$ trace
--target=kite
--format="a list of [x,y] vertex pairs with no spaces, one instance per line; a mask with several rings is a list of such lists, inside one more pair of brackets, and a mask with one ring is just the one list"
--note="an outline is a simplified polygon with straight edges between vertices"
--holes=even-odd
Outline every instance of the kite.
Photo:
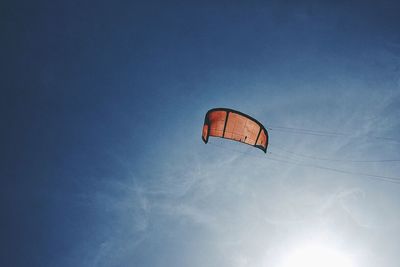
[[233,140],[253,146],[260,149],[266,153],[268,144],[268,133],[265,127],[255,119],[250,116],[235,110],[224,108],[215,108],[210,110],[206,114],[202,134],[202,139],[206,144],[210,136]]

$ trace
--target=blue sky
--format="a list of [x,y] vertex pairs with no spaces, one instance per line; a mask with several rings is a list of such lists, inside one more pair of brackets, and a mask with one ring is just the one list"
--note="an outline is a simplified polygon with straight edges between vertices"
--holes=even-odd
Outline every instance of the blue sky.
[[[294,252],[311,244],[342,254],[353,262],[351,266],[397,266],[399,260],[400,212],[399,185],[356,174],[350,175],[314,167],[400,178],[399,162],[354,163],[345,160],[400,159],[399,142],[374,138],[386,136],[400,141],[400,60],[399,5],[392,0],[367,4],[361,1],[341,2],[307,1],[301,4],[294,1],[193,3],[187,2],[170,3],[127,1],[66,1],[62,3],[42,1],[23,3],[2,3],[1,84],[1,195],[0,266],[268,266],[287,267]],[[215,107],[230,107],[253,116],[270,128],[270,155],[245,146],[213,139],[206,145],[200,140],[205,111]],[[345,133],[341,138],[275,131],[273,127],[291,127],[322,131]],[[340,159],[344,161],[318,161],[285,153],[285,150],[319,158]]]

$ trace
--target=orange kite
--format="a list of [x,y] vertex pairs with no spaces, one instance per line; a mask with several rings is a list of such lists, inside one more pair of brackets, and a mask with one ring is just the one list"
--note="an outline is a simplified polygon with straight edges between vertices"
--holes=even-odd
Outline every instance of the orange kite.
[[216,108],[209,110],[206,114],[202,134],[202,138],[205,143],[207,143],[210,136],[223,138],[238,141],[255,147],[260,149],[266,153],[268,142],[268,132],[262,124],[252,117],[241,112],[226,108]]

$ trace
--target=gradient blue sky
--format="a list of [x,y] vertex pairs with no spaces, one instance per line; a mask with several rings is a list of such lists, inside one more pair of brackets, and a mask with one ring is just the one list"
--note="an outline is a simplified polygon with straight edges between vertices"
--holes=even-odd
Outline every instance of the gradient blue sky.
[[[393,1],[378,1],[367,4],[363,1],[255,1],[217,1],[208,3],[136,1],[46,1],[6,2],[0,3],[1,53],[1,149],[0,172],[1,177],[0,266],[202,266],[235,267],[282,266],[293,251],[311,242],[345,254],[359,267],[396,267],[400,261],[400,185],[379,181],[360,175],[348,175],[303,165],[319,165],[353,172],[395,177],[400,177],[400,162],[373,163],[322,162],[297,158],[303,166],[270,159],[297,159],[279,149],[326,158],[362,160],[400,158],[399,142],[377,139],[371,136],[383,136],[400,140],[400,5]],[[343,138],[317,136],[270,131],[271,153],[267,155],[236,144],[213,140],[205,146],[201,140],[201,130],[205,112],[212,107],[230,107],[254,116],[267,127],[282,126],[347,133]]]

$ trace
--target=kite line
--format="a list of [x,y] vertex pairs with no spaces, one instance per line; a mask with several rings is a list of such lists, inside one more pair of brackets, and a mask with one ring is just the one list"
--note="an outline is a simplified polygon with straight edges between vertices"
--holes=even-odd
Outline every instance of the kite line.
[[326,166],[307,163],[302,162],[291,159],[285,158],[281,156],[276,157],[273,152],[267,152],[272,156],[268,157],[253,154],[235,149],[225,147],[212,142],[209,143],[212,145],[224,149],[245,155],[246,156],[255,157],[261,159],[265,159],[283,163],[293,165],[312,168],[325,170],[338,173],[361,176],[371,179],[398,184],[400,184],[400,177],[395,177],[379,175],[371,174],[369,173],[357,172],[341,169],[329,167]]

